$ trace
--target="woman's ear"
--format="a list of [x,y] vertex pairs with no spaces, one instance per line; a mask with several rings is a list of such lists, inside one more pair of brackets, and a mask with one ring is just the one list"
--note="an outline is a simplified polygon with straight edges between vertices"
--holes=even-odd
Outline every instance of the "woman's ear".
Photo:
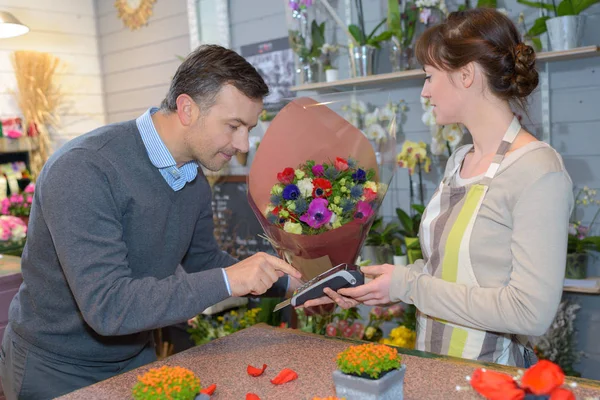
[[471,62],[461,68],[459,72],[460,72],[460,76],[461,82],[464,88],[469,88],[474,83],[476,71],[476,67],[474,63],[472,62]]

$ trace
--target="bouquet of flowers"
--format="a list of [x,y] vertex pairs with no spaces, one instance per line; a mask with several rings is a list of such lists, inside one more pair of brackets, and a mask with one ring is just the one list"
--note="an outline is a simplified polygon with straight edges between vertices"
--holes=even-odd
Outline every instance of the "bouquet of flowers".
[[337,106],[340,113],[345,101],[332,101],[320,103],[311,98],[298,98],[286,105],[273,120],[257,151],[248,176],[248,200],[268,239],[282,258],[286,260],[302,273],[304,279],[310,279],[340,263],[354,263],[384,197],[395,168],[395,146],[396,119],[392,115],[388,127],[377,141],[370,142],[364,134],[332,108]]

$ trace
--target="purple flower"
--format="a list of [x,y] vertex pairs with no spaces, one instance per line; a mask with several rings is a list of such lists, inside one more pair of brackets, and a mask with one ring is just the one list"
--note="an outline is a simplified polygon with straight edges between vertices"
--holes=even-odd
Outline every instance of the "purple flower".
[[331,218],[333,213],[327,208],[328,204],[328,200],[321,198],[315,198],[310,204],[306,213],[301,216],[300,219],[301,221],[306,223],[312,228],[317,229],[321,227],[329,222]]
[[284,199],[287,200],[295,200],[300,196],[300,192],[299,188],[295,185],[294,184],[290,184],[285,187],[282,194]]
[[362,222],[367,222],[368,218],[372,216],[374,212],[370,204],[364,201],[358,201],[357,204],[356,211],[354,215],[355,220],[358,220]]
[[297,11],[299,9],[299,5],[298,0],[290,0],[289,2],[289,6],[293,11]]
[[352,179],[356,181],[357,182],[362,183],[366,181],[366,172],[362,169],[358,168],[356,172],[352,174]]
[[319,176],[319,177],[324,175],[324,169],[323,165],[319,164],[317,164],[312,167],[312,171],[315,176]]

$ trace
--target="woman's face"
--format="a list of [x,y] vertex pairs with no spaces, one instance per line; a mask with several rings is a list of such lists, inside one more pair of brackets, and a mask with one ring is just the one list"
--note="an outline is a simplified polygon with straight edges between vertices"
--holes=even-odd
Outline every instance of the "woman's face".
[[458,85],[460,83],[458,74],[444,71],[429,65],[425,65],[424,69],[426,76],[421,96],[430,99],[430,103],[434,107],[433,111],[438,125],[445,125],[453,123],[461,122],[462,111],[464,107],[463,94]]

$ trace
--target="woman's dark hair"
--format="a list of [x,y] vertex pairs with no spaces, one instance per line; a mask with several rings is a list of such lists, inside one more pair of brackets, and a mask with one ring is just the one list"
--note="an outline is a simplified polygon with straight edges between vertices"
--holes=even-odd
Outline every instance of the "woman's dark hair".
[[481,66],[486,76],[490,90],[497,96],[512,103],[516,102],[525,110],[526,98],[538,85],[538,73],[535,67],[536,56],[532,47],[523,43],[517,29],[511,20],[500,12],[490,8],[477,8],[469,10],[451,13],[446,21],[427,30],[420,37],[416,46],[416,57],[421,65],[430,65],[440,70],[455,71],[471,62],[475,62]]
[[179,95],[186,94],[193,98],[196,103],[200,105],[203,110],[207,110],[214,104],[216,97],[224,84],[231,84],[248,97],[252,99],[263,99],[268,93],[268,87],[256,69],[241,56],[233,51],[217,45],[202,45],[189,54],[177,70],[173,78],[168,92],[161,104],[161,110],[173,112],[177,109],[176,101]]

